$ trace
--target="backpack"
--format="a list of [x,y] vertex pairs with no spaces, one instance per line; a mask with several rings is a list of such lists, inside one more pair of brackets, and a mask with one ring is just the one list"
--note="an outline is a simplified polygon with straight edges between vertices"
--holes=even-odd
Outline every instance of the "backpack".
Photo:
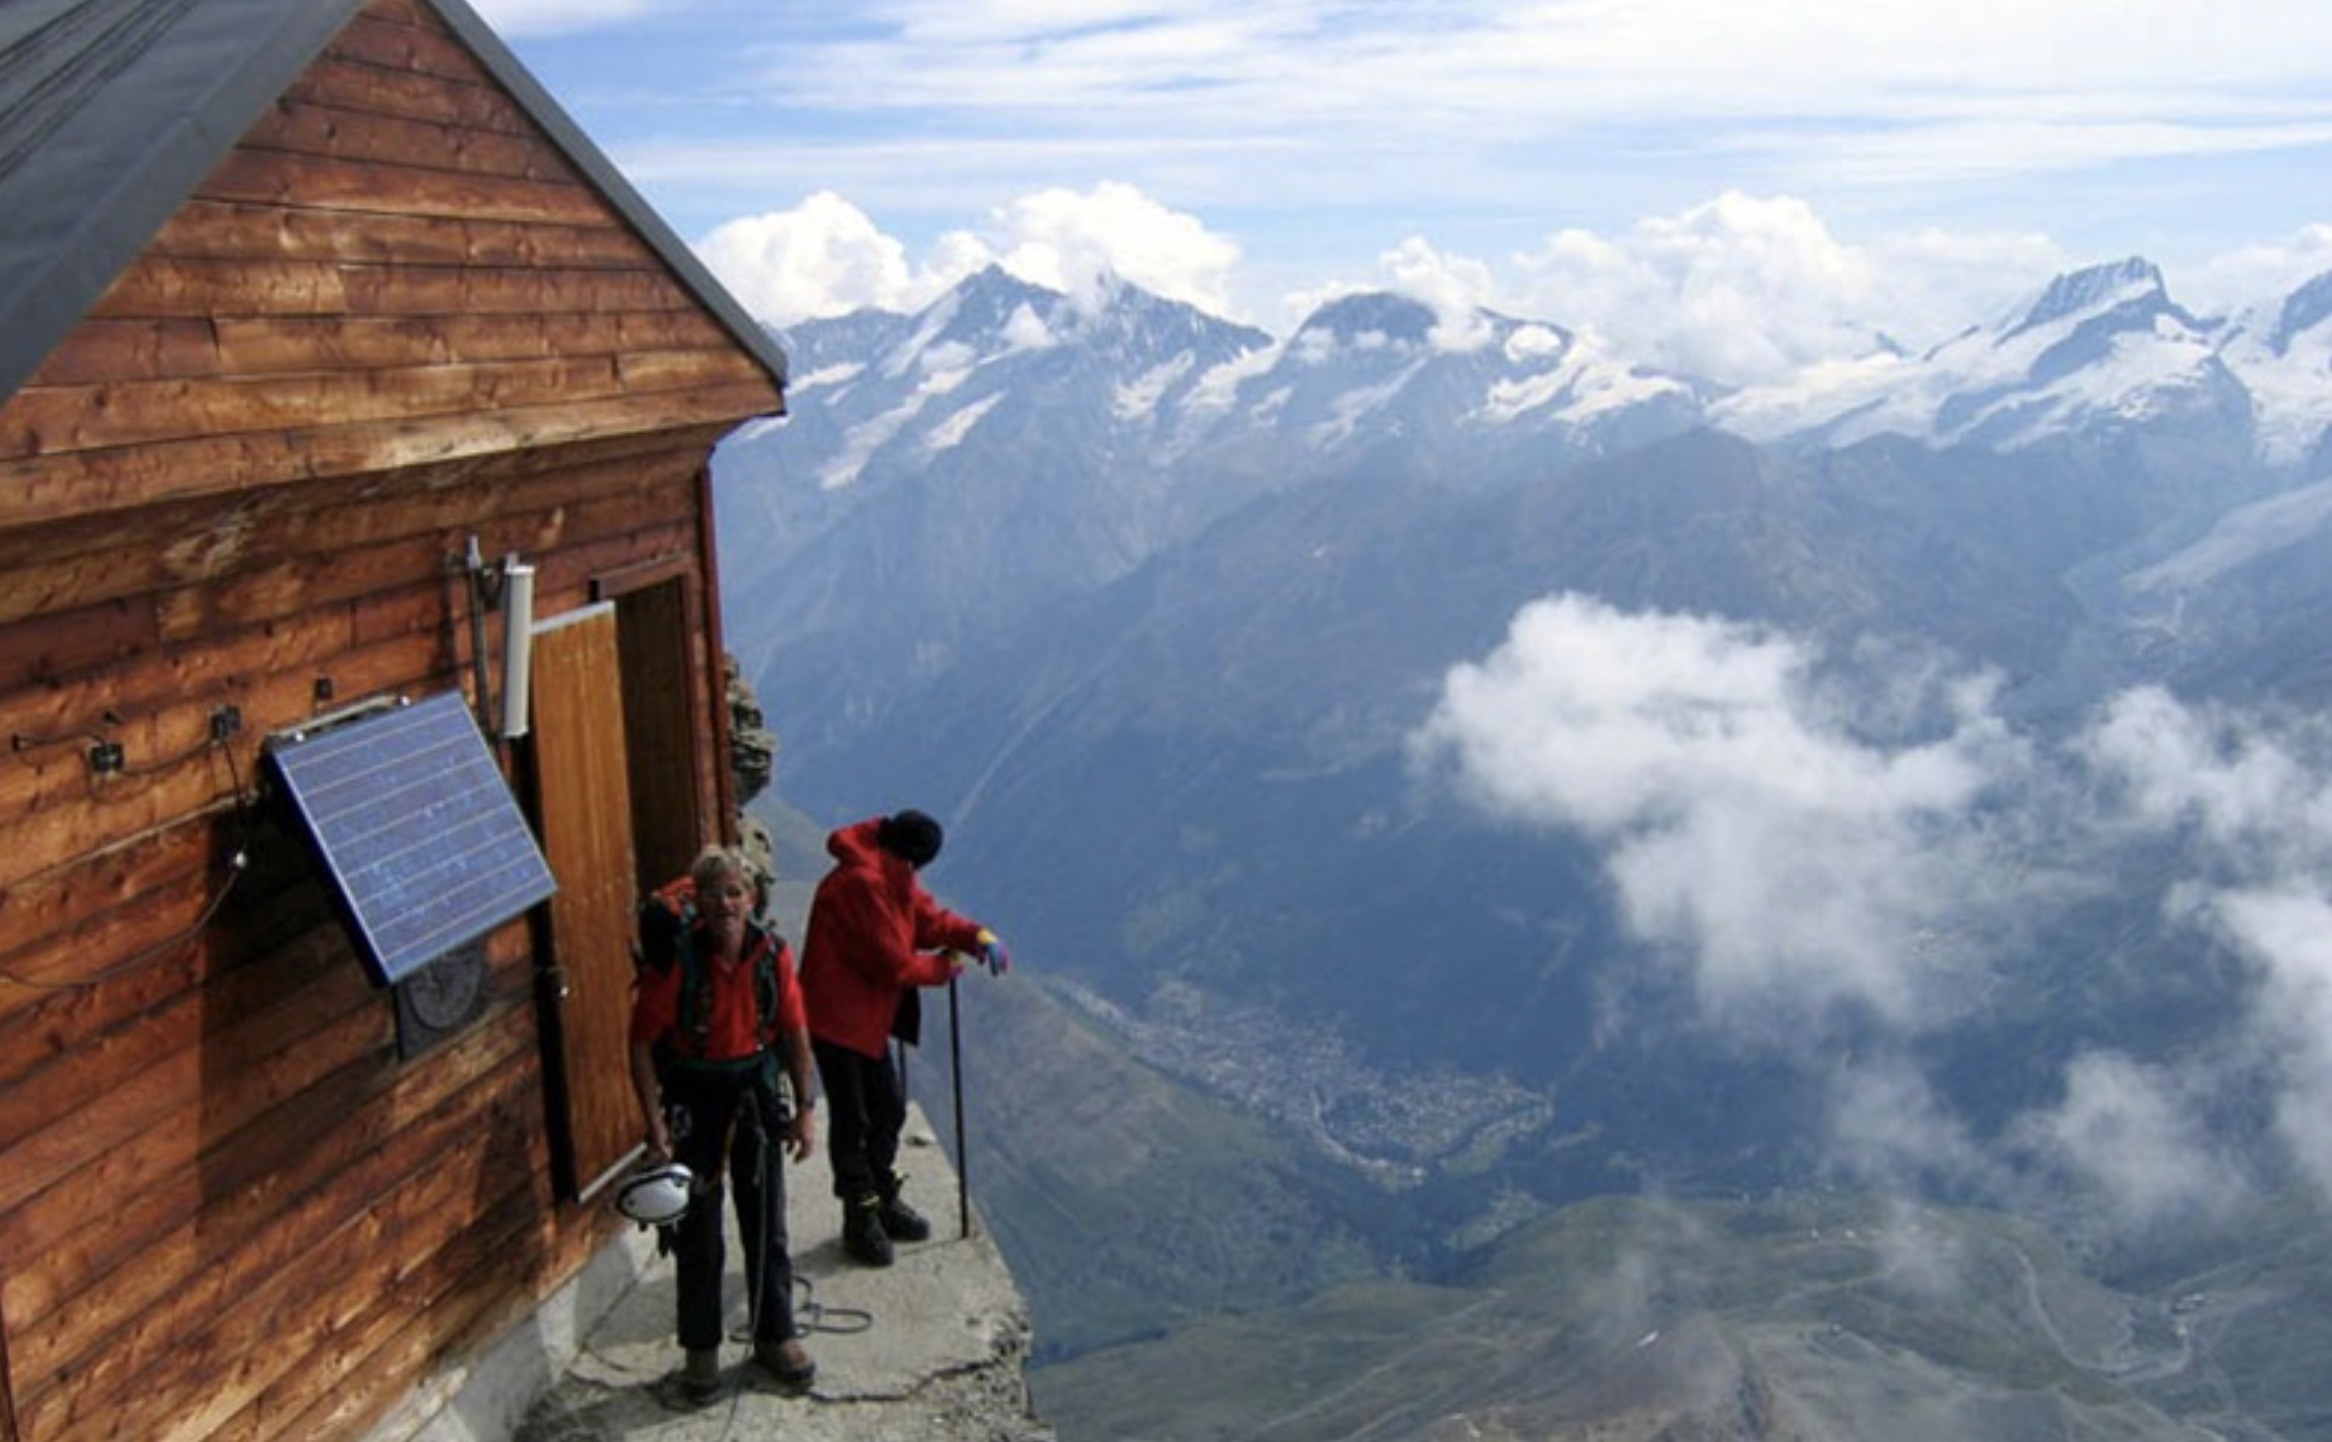
[[[666,973],[675,965],[682,967],[676,1030],[689,1034],[695,1045],[683,1051],[674,1035],[660,1038],[655,1045],[659,1071],[682,1061],[694,1065],[731,1065],[702,1062],[711,1024],[711,988],[706,983],[705,966],[693,941],[697,904],[693,879],[685,874],[651,893],[638,904],[634,963],[639,970]],[[772,933],[765,933],[753,971],[759,1024],[765,1033],[776,1026],[782,997],[775,968],[784,943]],[[746,1066],[756,1059],[741,1059],[733,1065]]]

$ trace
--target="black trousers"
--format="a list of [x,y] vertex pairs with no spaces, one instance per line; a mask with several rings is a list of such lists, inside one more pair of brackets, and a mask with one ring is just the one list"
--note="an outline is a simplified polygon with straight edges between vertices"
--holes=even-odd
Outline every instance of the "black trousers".
[[798,1335],[792,1309],[792,1271],[786,1227],[783,1142],[788,1123],[774,1083],[774,1065],[734,1073],[673,1065],[664,1077],[664,1099],[673,1133],[675,1157],[696,1179],[690,1205],[676,1228],[677,1333],[681,1346],[691,1350],[712,1349],[722,1342],[725,1242],[722,1215],[724,1170],[733,1189],[756,1343],[781,1341]]
[[897,1190],[896,1160],[907,1110],[904,1090],[888,1050],[880,1057],[867,1057],[847,1047],[813,1039],[813,1051],[827,1107],[827,1147],[835,1194],[847,1204],[871,1197],[888,1197]]

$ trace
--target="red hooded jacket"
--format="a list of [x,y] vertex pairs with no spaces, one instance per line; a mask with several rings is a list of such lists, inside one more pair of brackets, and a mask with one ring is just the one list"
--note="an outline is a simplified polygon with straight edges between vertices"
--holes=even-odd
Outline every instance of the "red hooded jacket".
[[977,951],[980,923],[943,908],[923,890],[910,863],[882,849],[876,840],[880,816],[831,832],[826,847],[838,864],[818,884],[808,921],[800,979],[812,1037],[873,1057],[882,1056],[906,988],[945,985],[954,970],[937,949]]

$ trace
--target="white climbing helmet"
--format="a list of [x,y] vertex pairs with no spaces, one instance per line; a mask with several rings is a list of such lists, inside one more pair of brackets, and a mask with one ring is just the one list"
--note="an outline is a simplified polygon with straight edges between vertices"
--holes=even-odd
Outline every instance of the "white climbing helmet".
[[679,1221],[689,1205],[693,1177],[688,1168],[674,1161],[639,1173],[625,1181],[616,1193],[615,1206],[626,1217],[645,1226],[665,1226]]

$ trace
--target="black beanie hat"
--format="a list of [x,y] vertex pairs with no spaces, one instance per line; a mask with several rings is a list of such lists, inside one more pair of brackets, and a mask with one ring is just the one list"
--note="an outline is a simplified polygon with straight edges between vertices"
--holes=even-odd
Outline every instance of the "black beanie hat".
[[944,838],[943,828],[935,819],[918,810],[907,809],[886,817],[878,824],[877,841],[883,849],[919,868],[928,865],[940,852]]

